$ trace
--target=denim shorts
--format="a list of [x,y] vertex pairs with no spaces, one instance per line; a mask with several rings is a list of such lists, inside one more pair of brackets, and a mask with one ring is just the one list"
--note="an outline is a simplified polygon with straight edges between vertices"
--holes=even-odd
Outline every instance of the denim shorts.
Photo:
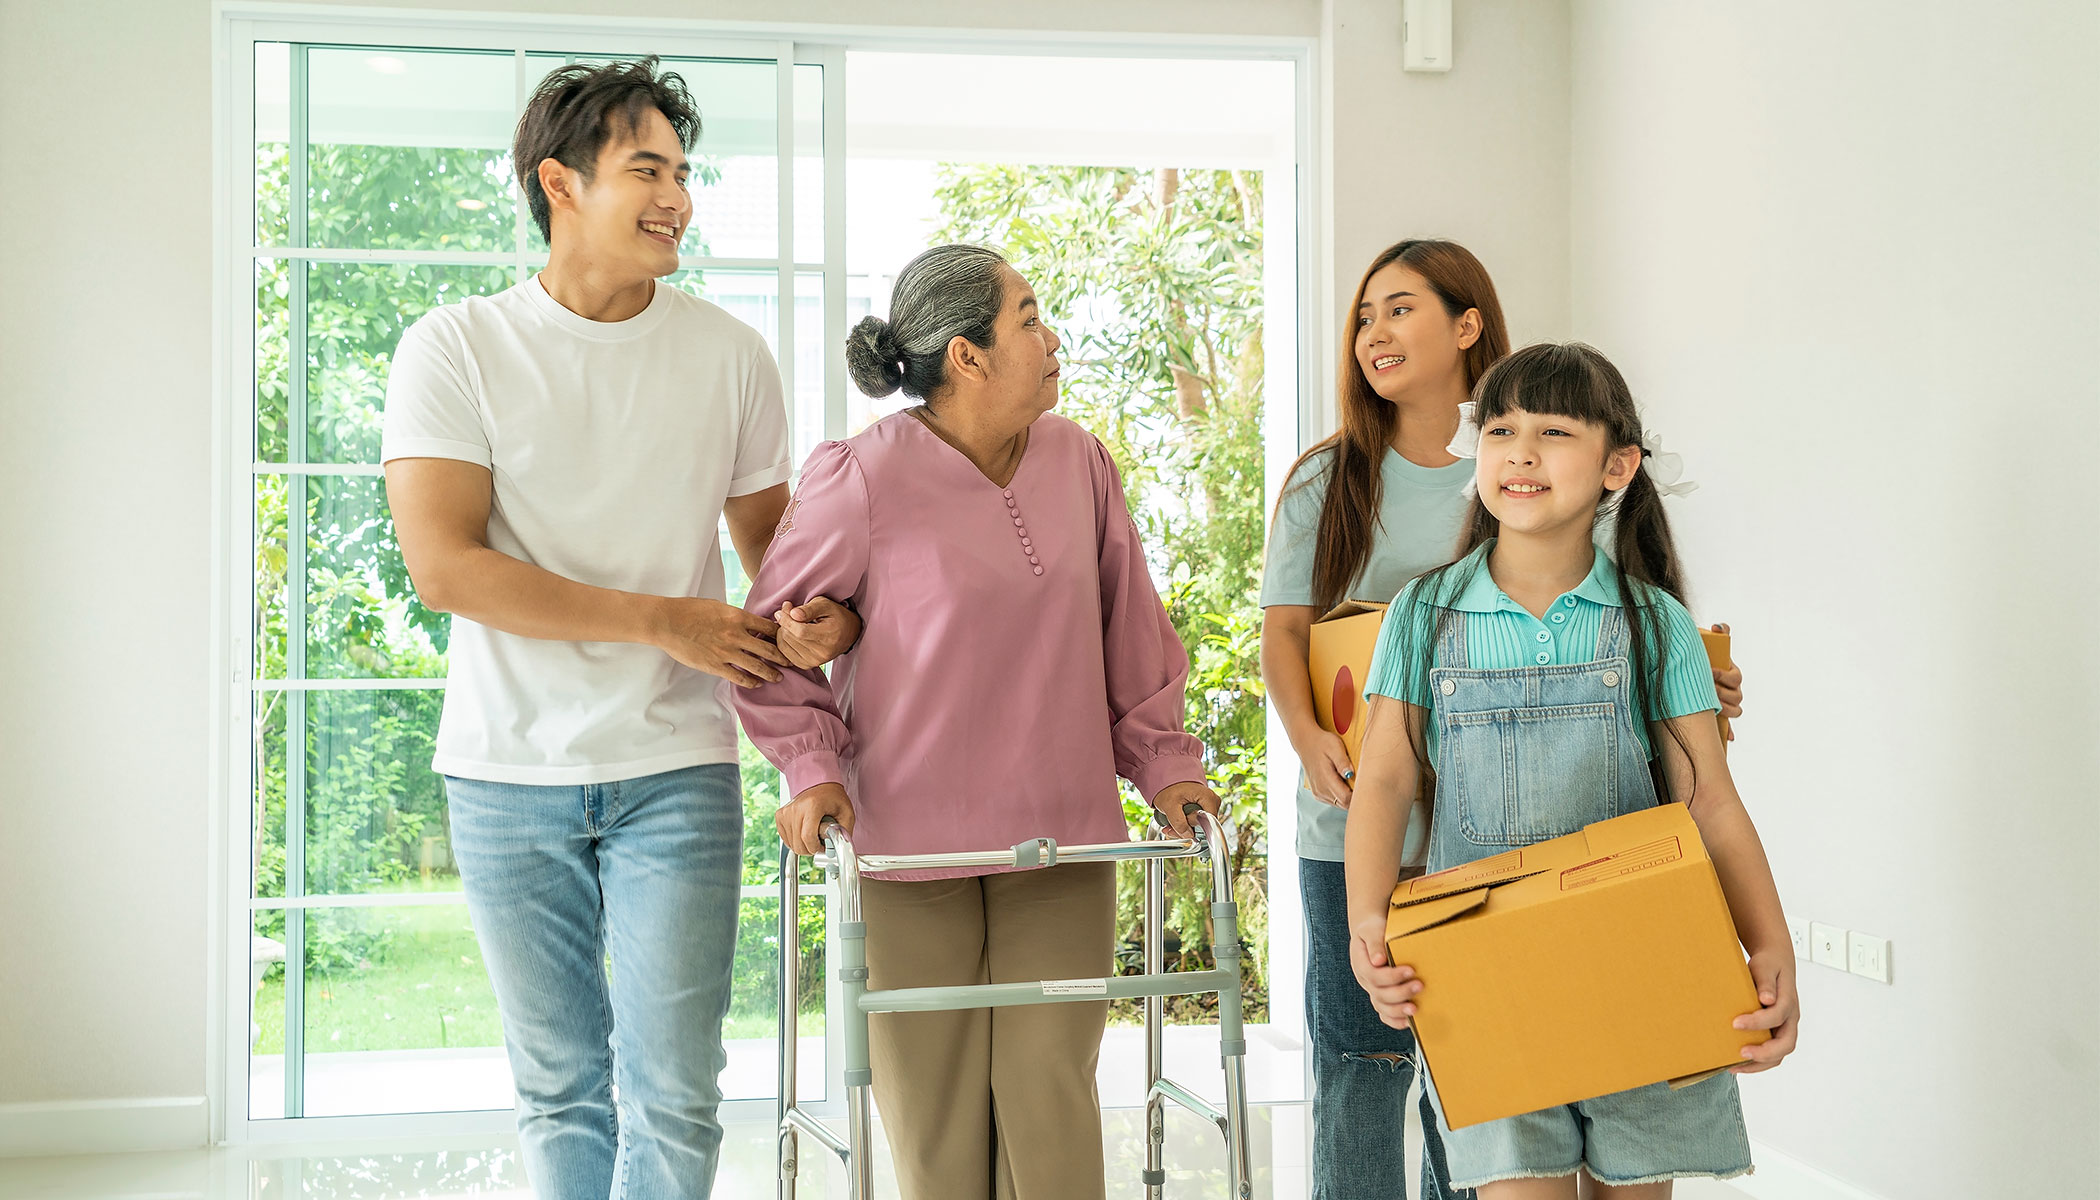
[[1430,1083],[1454,1188],[1473,1188],[1506,1179],[1561,1177],[1583,1169],[1598,1182],[1610,1185],[1631,1185],[1683,1178],[1732,1178],[1749,1173],[1753,1165],[1735,1077],[1727,1072],[1678,1090],[1661,1083],[1453,1130],[1449,1126]]

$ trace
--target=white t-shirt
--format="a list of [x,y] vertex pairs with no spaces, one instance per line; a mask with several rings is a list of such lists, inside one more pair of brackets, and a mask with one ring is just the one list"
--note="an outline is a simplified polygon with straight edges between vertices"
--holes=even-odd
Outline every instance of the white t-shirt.
[[[405,332],[393,359],[385,414],[382,460],[422,457],[470,461],[492,470],[494,495],[487,533],[491,548],[582,583],[640,593],[725,599],[718,526],[725,500],[786,482],[792,469],[779,373],[760,335],[713,304],[659,282],[647,309],[625,322],[592,322],[560,306],[535,278],[499,294],[435,308]],[[509,634],[455,616],[450,645],[450,671],[433,766],[443,774],[481,780],[550,786],[610,782],[738,758],[728,682],[681,665],[657,648],[638,644],[538,640]]]

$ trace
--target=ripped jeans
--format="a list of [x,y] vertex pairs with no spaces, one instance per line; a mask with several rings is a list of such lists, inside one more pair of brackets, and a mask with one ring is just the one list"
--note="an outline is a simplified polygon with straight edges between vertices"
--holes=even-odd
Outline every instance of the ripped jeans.
[[[1314,1070],[1312,1200],[1400,1200],[1405,1197],[1406,1149],[1403,1143],[1404,1109],[1415,1069],[1413,1034],[1382,1024],[1354,976],[1350,961],[1345,876],[1343,863],[1300,858],[1299,867],[1308,932],[1305,999]],[[1423,1133],[1421,1195],[1426,1200],[1471,1200],[1473,1192],[1451,1190],[1442,1142],[1426,1093],[1418,1099]]]

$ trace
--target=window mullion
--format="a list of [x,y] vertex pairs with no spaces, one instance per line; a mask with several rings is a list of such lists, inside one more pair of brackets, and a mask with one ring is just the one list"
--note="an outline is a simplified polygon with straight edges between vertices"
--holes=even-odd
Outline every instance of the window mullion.
[[[519,184],[514,213],[514,283],[523,284],[528,278],[527,254],[528,250],[528,206],[523,187]],[[530,66],[526,51],[521,47],[514,51],[515,76],[514,99],[514,111],[521,119],[530,96]],[[518,165],[513,161],[513,174],[517,175]]]
[[847,332],[845,231],[846,227],[845,54],[829,47],[822,60],[823,84],[821,153],[825,164],[822,206],[824,231],[823,254],[825,351],[828,365],[825,375],[824,437],[831,440],[847,437],[847,376],[844,353]]
[[[284,894],[288,899],[304,895],[305,855],[306,694],[298,689],[286,693]],[[286,912],[285,932],[284,1049],[285,1118],[304,1117],[304,1073],[305,911],[295,907]],[[307,565],[307,479],[295,473],[286,479],[287,567],[285,671],[288,678],[301,679],[305,673]],[[288,262],[287,457],[295,463],[308,459],[308,263]],[[288,241],[299,249],[308,246],[309,162],[307,45],[295,44],[290,47]]]
[[784,404],[789,418],[791,446],[797,444],[798,431],[793,428],[798,409],[795,387],[795,335],[796,278],[794,270],[795,205],[794,184],[795,119],[796,111],[794,89],[795,50],[792,41],[782,41],[776,48],[776,115],[777,209],[776,247],[778,256],[777,355]]

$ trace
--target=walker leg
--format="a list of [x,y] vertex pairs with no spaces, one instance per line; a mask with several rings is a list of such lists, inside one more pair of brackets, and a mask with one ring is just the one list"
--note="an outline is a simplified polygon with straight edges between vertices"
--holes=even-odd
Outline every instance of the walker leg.
[[1212,911],[1216,959],[1219,969],[1229,971],[1233,977],[1230,986],[1220,991],[1219,1029],[1226,1095],[1226,1129],[1229,1195],[1234,1200],[1251,1200],[1252,1189],[1245,1079],[1246,1042],[1244,1037],[1241,968],[1237,905],[1228,892],[1221,898],[1214,892]]
[[844,1040],[848,1146],[848,1200],[873,1200],[872,1103],[869,1049],[869,1016],[860,1005],[867,990],[866,927],[863,921],[858,871],[841,873],[839,934],[841,958],[842,1005],[846,1023]]
[[799,856],[783,844],[780,858],[781,902],[779,917],[778,1046],[777,1126],[778,1132],[778,1200],[796,1200],[799,1137],[786,1118],[796,1104],[796,1062],[799,997]]
[[850,1152],[847,1164],[849,1200],[873,1200],[872,1103],[871,1086],[864,1084],[847,1088],[848,1129]]
[[[1154,1086],[1163,1076],[1163,997],[1149,996],[1143,1000],[1146,1043],[1146,1089],[1145,1114],[1146,1166],[1142,1176],[1146,1200],[1162,1200],[1164,1180],[1163,1158],[1165,1098],[1154,1091]],[[1145,860],[1144,935],[1143,947],[1146,975],[1160,975],[1164,969],[1163,916],[1165,905],[1164,860],[1154,858]]]

